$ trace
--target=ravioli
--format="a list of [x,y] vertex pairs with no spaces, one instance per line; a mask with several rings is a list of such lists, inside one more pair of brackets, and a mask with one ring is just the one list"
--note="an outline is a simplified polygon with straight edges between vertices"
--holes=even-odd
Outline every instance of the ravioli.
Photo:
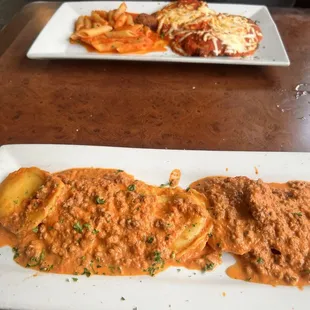
[[[177,187],[161,187],[148,185],[121,170],[85,168],[86,169],[73,169],[46,176],[45,182],[21,210],[18,214],[18,220],[12,224],[8,218],[5,227],[14,233],[29,232],[21,237],[16,245],[19,255],[16,259],[19,264],[45,271],[53,267],[53,272],[60,273],[124,275],[147,274],[152,276],[170,266],[186,262],[192,257],[199,260],[199,253],[203,252],[205,259],[200,260],[198,266],[203,266],[204,262],[209,261],[204,250],[213,226],[212,220],[207,211],[208,203],[205,197],[194,190],[187,191]],[[37,209],[33,206],[38,202]]]
[[30,168],[22,168],[17,171],[10,174],[0,185],[0,222],[6,229],[15,234],[25,233],[34,228],[42,222],[48,214],[54,210],[57,200],[61,194],[64,187],[64,185],[58,178],[54,178],[46,172],[34,167]]
[[212,248],[236,254],[242,255],[254,248],[261,238],[261,234],[257,227],[256,222],[252,215],[248,201],[247,196],[249,192],[249,187],[256,182],[245,177],[226,178],[224,177],[208,177],[194,182],[190,187],[205,195],[209,202],[209,211],[214,223],[213,231],[208,243]]

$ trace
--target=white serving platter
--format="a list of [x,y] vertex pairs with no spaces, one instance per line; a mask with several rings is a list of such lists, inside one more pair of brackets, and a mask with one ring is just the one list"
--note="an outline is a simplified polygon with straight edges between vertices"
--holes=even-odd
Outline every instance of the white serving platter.
[[[66,309],[83,310],[87,309],[96,310],[171,310],[203,310],[207,309],[218,310],[228,309],[249,310],[275,309],[288,310],[304,310],[309,308],[309,299],[310,287],[306,287],[302,290],[292,287],[279,286],[275,287],[230,279],[225,273],[226,268],[235,261],[230,255],[224,255],[222,265],[212,272],[203,274],[199,272],[182,268],[181,272],[177,272],[176,268],[171,268],[153,278],[148,276],[128,277],[91,276],[90,278],[79,276],[78,282],[72,282],[71,276],[39,273],[21,267],[14,262],[10,247],[2,247],[0,251],[0,309],[23,310],[61,310]],[[216,175],[230,176],[243,175],[253,178],[261,178],[266,181],[283,182],[294,179],[310,181],[310,153],[284,153],[238,152],[160,150],[85,146],[54,145],[9,145],[0,147],[0,182],[11,172],[21,167],[35,166],[53,172],[74,167],[99,167],[123,169],[137,178],[152,184],[165,183],[174,167],[182,170],[181,186],[185,188],[192,182],[205,176]],[[123,302],[120,297],[126,298]]]
[[[117,8],[121,2],[117,1],[101,1],[85,2],[71,2],[63,3],[39,35],[28,52],[27,56],[32,59],[90,59],[113,60],[142,61],[167,62],[202,63],[225,64],[254,65],[288,66],[290,62],[276,25],[273,20],[266,6],[251,5],[210,3],[209,6],[216,11],[226,13],[242,15],[258,22],[264,37],[257,52],[253,56],[242,58],[220,57],[186,57],[177,55],[169,49],[165,52],[155,52],[142,55],[140,54],[128,54],[124,55],[114,54],[104,54],[89,52],[82,46],[75,44],[70,44],[69,38],[74,29],[74,24],[79,15],[89,15],[91,11],[96,9],[109,10]],[[143,13],[152,13],[167,5],[167,2],[135,1],[127,1],[128,12]]]

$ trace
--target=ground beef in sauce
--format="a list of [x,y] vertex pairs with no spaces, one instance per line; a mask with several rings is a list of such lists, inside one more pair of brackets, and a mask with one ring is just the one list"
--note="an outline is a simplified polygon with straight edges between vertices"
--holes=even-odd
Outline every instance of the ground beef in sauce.
[[214,222],[214,226],[212,236],[209,240],[209,244],[215,249],[220,249],[224,251],[236,254],[242,254],[246,253],[253,248],[260,238],[260,234],[257,230],[255,221],[251,214],[245,198],[247,197],[249,185],[255,182],[245,177],[228,178],[220,177],[209,177],[191,184],[190,187],[204,194],[209,199],[209,212]]
[[310,184],[306,182],[292,182],[279,186],[265,183],[260,180],[256,181],[250,180],[244,177],[229,178],[211,177],[195,182],[191,187],[205,194],[210,202],[210,213],[214,220],[214,226],[213,235],[208,244],[215,248],[219,244],[224,251],[236,254],[237,261],[238,272],[232,268],[230,275],[244,280],[274,284],[299,285],[309,284],[310,266],[310,222]]
[[[44,219],[35,230],[20,240],[17,246],[19,254],[17,260],[20,264],[45,271],[53,267],[53,272],[85,274],[148,274],[152,275],[163,270],[167,266],[190,260],[193,252],[202,251],[208,239],[208,234],[212,229],[212,223],[207,211],[204,196],[193,191],[187,192],[179,188],[163,188],[151,186],[135,179],[121,170],[95,169],[74,169],[55,174],[63,183],[66,189],[62,202],[55,212]],[[200,267],[208,262],[214,251],[194,258],[198,261],[193,265]],[[214,260],[214,267],[220,262],[219,258]]]
[[221,262],[221,252],[225,251],[234,254],[238,263],[228,269],[228,274],[232,277],[249,281],[273,284],[298,285],[310,285],[310,182],[292,181],[285,184],[270,184],[242,177],[229,178],[221,177],[209,177],[195,182],[186,190],[168,187],[179,180],[180,173],[176,169],[172,174],[169,184],[164,187],[154,187],[137,180],[121,170],[107,169],[73,169],[49,176],[36,193],[20,211],[17,217],[15,214],[11,233],[24,224],[25,218],[32,218],[26,214],[36,214],[37,226],[23,234],[18,234],[14,249],[14,259],[23,266],[40,270],[61,273],[122,275],[120,274],[148,274],[153,275],[170,265],[178,265],[210,271]]

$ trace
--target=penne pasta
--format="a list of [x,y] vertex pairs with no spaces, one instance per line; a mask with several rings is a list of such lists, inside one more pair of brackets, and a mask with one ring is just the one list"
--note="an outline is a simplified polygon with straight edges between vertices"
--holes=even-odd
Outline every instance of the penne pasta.
[[78,32],[77,35],[82,38],[85,37],[93,37],[98,36],[102,34],[109,33],[113,28],[110,26],[105,25],[97,28],[88,29],[84,29]]
[[90,18],[91,17],[85,16],[84,19],[84,28],[87,29],[91,29],[92,27],[92,22]]
[[113,18],[115,10],[112,10],[108,12],[108,21],[111,26],[115,26],[114,25],[115,21],[114,23],[114,18]]
[[127,17],[126,24],[132,26],[134,25],[134,23],[132,15],[131,15],[127,13],[127,15],[126,13]]
[[127,20],[127,16],[124,12],[123,14],[121,14],[117,20],[116,20],[114,28],[117,29],[118,29],[124,26]]
[[84,16],[80,16],[77,20],[75,24],[75,30],[76,32],[79,31],[84,28]]
[[107,20],[108,18],[108,12],[103,10],[95,10],[97,11],[93,11],[100,15],[103,19]]
[[93,22],[93,26],[92,24],[93,28],[97,28],[102,26],[103,25],[97,22]]
[[138,51],[143,51],[147,49],[149,49],[153,46],[153,42],[151,39],[144,37],[140,37],[142,38],[138,38],[138,41],[135,37],[134,39],[131,38],[126,41],[126,44],[120,45],[122,46],[117,47],[117,51],[120,53],[128,53]]
[[113,17],[115,21],[124,13],[126,12],[127,7],[125,3],[123,2],[120,6],[115,12]]
[[103,18],[97,13],[94,11],[92,11],[91,16],[91,17],[93,21],[94,22],[98,23],[102,25],[107,25],[108,23],[108,21],[107,21]]
[[95,10],[91,11],[90,16],[79,16],[75,23],[75,30],[70,37],[70,43],[78,43],[90,46],[99,52],[106,53],[143,53],[155,51],[165,51],[166,42],[160,39],[159,35],[142,24],[135,24],[134,17],[135,15],[126,12],[127,8],[126,3],[122,3],[117,9],[108,11],[100,10]]
[[120,47],[125,44],[121,42],[110,42],[106,43],[104,42],[94,41],[92,44],[94,48],[100,52],[113,52],[117,51],[117,48],[121,48]]
[[74,33],[74,35],[73,33],[70,37],[71,40],[76,41],[80,38],[79,37],[78,35]]
[[133,31],[129,30],[121,30],[117,31],[111,31],[105,34],[109,38],[114,38],[131,37],[135,37],[137,36]]

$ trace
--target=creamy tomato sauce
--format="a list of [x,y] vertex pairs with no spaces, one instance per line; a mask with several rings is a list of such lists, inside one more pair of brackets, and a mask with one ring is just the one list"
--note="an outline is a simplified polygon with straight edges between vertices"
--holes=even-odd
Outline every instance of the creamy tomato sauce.
[[256,181],[243,177],[230,178],[222,177],[209,177],[193,183],[191,187],[203,193],[208,197],[210,205],[210,213],[214,221],[213,235],[208,242],[215,250],[219,247],[224,251],[234,254],[237,263],[226,271],[232,278],[255,282],[276,285],[294,285],[298,286],[309,285],[310,277],[310,208],[310,182],[293,181],[284,184],[272,183],[265,183],[260,180]]
[[[194,191],[187,191],[177,188],[149,186],[120,170],[110,169],[73,169],[49,176],[47,183],[40,188],[27,204],[24,210],[17,211],[24,216],[15,215],[14,228],[26,220],[24,214],[30,214],[34,207],[34,200],[39,210],[44,204],[45,198],[56,186],[49,186],[55,183],[54,179],[60,180],[65,188],[58,197],[55,208],[36,226],[22,231],[18,230],[16,237],[3,227],[0,232],[0,244],[13,246],[14,258],[17,263],[25,267],[48,272],[87,275],[95,274],[102,275],[128,275],[147,274],[152,276],[170,266],[181,266],[208,271],[216,267],[221,261],[221,254],[206,245],[213,225],[207,210],[205,197]],[[7,221],[0,219],[5,226]]]
[[[223,251],[233,254],[237,263],[227,269],[227,274],[233,278],[253,282],[275,285],[289,285],[300,286],[309,285],[310,277],[310,183],[299,181],[293,181],[285,183],[266,183],[242,177],[209,177],[195,182],[185,190],[177,187],[181,174],[180,170],[174,170],[171,174],[168,182],[158,187],[149,185],[120,170],[112,169],[73,169],[53,174],[48,173],[35,168],[25,168],[11,174],[0,186],[0,203],[0,246],[9,245],[13,248],[15,261],[22,266],[45,272],[85,275],[134,275],[145,274],[153,276],[171,266],[178,266],[205,271],[211,271],[220,263]],[[29,193],[27,188],[19,187],[34,179],[37,187],[31,182],[28,188],[37,188],[34,192]]]

